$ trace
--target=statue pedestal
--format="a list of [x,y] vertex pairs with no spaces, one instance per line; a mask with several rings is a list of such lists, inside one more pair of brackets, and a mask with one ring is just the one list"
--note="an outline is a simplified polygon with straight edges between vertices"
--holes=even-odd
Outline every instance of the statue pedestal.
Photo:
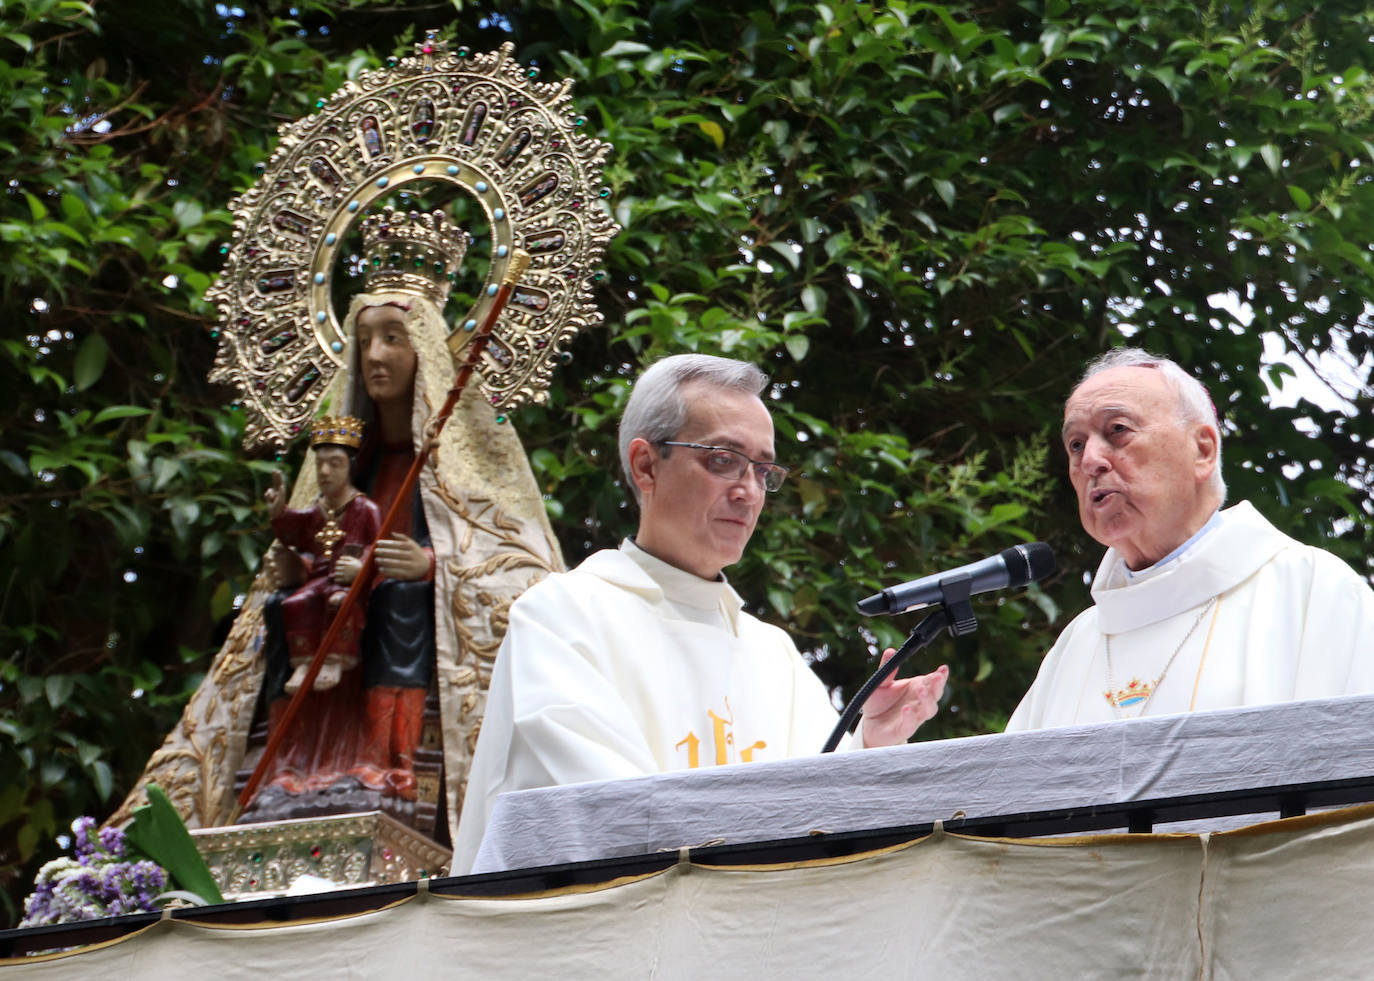
[[343,888],[413,880],[440,875],[451,859],[451,852],[379,810],[371,812],[192,830],[192,836],[227,901],[254,899],[284,894],[298,876],[308,874],[332,881]]

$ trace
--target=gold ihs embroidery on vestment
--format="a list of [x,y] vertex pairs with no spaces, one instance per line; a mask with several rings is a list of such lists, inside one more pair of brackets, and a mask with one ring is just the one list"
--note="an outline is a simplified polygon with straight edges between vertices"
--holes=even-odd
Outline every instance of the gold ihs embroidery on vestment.
[[[711,710],[707,713],[712,722],[712,736],[715,765],[724,765],[731,762],[753,762],[754,751],[766,748],[766,741],[757,740],[747,747],[738,750],[738,760],[730,758],[737,745],[733,729],[733,712],[726,697],[724,717]],[[689,730],[688,735],[675,744],[675,749],[686,748],[688,769],[700,768],[700,757],[701,741],[694,731]]]

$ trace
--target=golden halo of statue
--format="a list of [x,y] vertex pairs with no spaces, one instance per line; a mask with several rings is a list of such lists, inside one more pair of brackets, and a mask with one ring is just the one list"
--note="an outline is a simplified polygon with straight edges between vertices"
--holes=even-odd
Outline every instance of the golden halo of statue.
[[474,374],[486,398],[499,410],[545,401],[552,371],[575,334],[604,320],[591,295],[606,244],[619,229],[601,201],[610,194],[601,181],[608,145],[585,133],[587,122],[572,109],[569,80],[546,84],[512,58],[513,44],[482,55],[463,48],[453,52],[431,32],[413,54],[352,80],[318,103],[319,112],[281,127],[279,143],[254,186],[230,203],[235,225],[221,274],[205,297],[217,306],[219,347],[209,380],[234,385],[248,414],[245,447],[280,449],[306,431],[330,380],[346,360],[348,340],[330,298],[332,274],[348,233],[373,202],[417,181],[455,185],[478,203],[491,228],[491,264],[472,308],[454,321],[447,345],[456,360],[489,309],[516,249],[531,256]]

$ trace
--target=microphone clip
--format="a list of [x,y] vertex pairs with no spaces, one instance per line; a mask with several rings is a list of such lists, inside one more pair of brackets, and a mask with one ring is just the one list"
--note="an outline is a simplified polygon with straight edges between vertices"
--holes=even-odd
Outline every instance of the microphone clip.
[[846,732],[854,732],[862,712],[862,707],[874,690],[916,652],[933,641],[946,629],[955,637],[973,633],[979,625],[970,603],[973,581],[969,573],[960,571],[938,581],[942,601],[936,609],[917,624],[901,647],[866,682],[846,706],[820,753],[832,753]]
[[973,632],[979,627],[970,602],[972,591],[972,577],[967,573],[959,573],[940,580],[939,585],[944,613],[951,636],[962,636]]

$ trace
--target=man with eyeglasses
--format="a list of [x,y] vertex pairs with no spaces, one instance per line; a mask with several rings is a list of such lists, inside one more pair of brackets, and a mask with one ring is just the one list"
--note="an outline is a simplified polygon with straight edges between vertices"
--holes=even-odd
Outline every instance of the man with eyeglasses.
[[[597,552],[570,573],[551,576],[527,590],[511,607],[508,631],[495,664],[455,846],[454,873],[469,872],[497,795],[510,790],[639,776],[665,771],[818,753],[837,718],[828,693],[783,630],[751,617],[721,571],[741,558],[769,491],[780,489],[788,470],[775,462],[772,420],[760,397],[768,378],[752,364],[704,355],[678,355],[656,362],[638,379],[625,409],[619,439],[622,470],[641,510],[637,533],[618,548]],[[888,681],[871,696],[852,747],[898,745],[934,714],[948,674],[944,666],[927,676]]]

